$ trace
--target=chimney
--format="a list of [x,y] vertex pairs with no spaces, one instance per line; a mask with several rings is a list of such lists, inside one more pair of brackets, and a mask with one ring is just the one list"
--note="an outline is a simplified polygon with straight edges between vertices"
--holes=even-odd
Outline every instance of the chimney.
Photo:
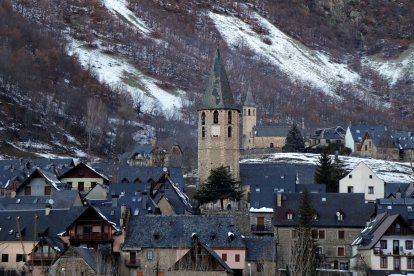
[[282,193],[278,191],[276,196],[277,198],[277,207],[281,207],[282,203]]
[[119,195],[112,195],[112,207],[117,207],[118,205],[118,201]]
[[50,214],[51,210],[51,205],[50,204],[46,204],[45,211],[45,215],[48,216]]
[[120,219],[120,226],[123,227],[124,225],[124,220],[126,217],[126,205],[124,204],[122,204],[120,211],[121,212]]

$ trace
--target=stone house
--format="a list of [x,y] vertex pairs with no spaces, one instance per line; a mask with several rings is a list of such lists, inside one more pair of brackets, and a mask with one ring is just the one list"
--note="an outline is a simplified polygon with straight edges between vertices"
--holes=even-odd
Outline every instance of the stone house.
[[[319,261],[319,269],[326,270],[344,270],[348,272],[350,260],[352,253],[350,244],[366,225],[366,223],[374,213],[374,204],[366,203],[363,194],[310,193],[311,203],[314,209],[314,224],[312,228],[312,235],[317,247],[317,254]],[[282,195],[281,200],[277,202],[274,212],[274,235],[276,239],[278,256],[278,267],[283,268],[291,262],[295,262],[291,258],[291,249],[297,237],[297,228],[299,224],[299,207],[301,200],[302,194],[296,193]]]
[[200,242],[207,245],[214,253],[224,261],[230,269],[234,271],[235,275],[241,275],[245,267],[246,249],[244,239],[235,224],[234,218],[230,216],[203,216],[183,215],[161,216],[148,215],[146,216],[131,216],[130,221],[128,225],[124,243],[121,249],[120,275],[145,275],[149,273],[158,273],[158,275],[168,275],[171,268],[191,250],[196,242]]

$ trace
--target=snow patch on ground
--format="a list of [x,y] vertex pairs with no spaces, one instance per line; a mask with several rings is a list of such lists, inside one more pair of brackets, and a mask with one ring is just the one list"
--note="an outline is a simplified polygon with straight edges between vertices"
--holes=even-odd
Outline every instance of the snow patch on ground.
[[406,78],[414,79],[414,44],[413,44],[397,58],[390,60],[386,60],[380,57],[376,56],[370,56],[362,58],[362,64],[376,71],[385,79],[390,82],[391,86],[395,85],[399,80]]
[[[223,15],[210,12],[207,15],[213,20],[216,27],[229,46],[234,49],[239,48],[246,47],[255,52],[261,58],[277,66],[294,82],[299,80],[303,83],[320,89],[329,96],[340,98],[335,93],[335,88],[342,84],[356,84],[360,81],[360,76],[345,65],[332,61],[328,55],[310,49],[298,41],[286,35],[264,18],[253,12],[250,13],[251,18],[257,22],[261,26],[268,30],[269,34],[264,36],[257,33],[252,29],[252,26],[233,16]],[[265,43],[264,39],[271,42],[271,45]]]
[[[393,183],[405,183],[414,182],[414,175],[409,163],[395,162],[390,161],[355,157],[341,156],[338,158],[343,161],[345,168],[349,171],[353,170],[360,162],[363,162],[374,171],[377,176],[386,182]],[[281,163],[300,164],[317,165],[319,160],[320,154],[300,153],[275,153],[266,158],[260,159],[245,159],[240,162],[243,163]],[[331,156],[332,160],[335,157]]]
[[144,113],[148,113],[152,112],[156,109],[160,108],[162,113],[171,112],[177,112],[182,106],[182,98],[184,98],[185,92],[181,90],[176,89],[169,91],[161,88],[157,85],[159,81],[144,74],[138,70],[124,59],[114,55],[104,53],[100,47],[94,48],[89,47],[86,43],[76,40],[72,38],[68,38],[67,52],[71,56],[76,55],[82,66],[94,73],[99,81],[107,84],[115,88],[120,88],[130,93],[136,106],[139,102],[142,106],[141,108]]
[[107,9],[117,16],[122,16],[128,23],[136,28],[141,32],[145,34],[151,33],[151,29],[145,24],[145,22],[136,16],[134,14],[131,10],[128,9],[127,5],[127,1],[123,0],[103,0],[103,3]]

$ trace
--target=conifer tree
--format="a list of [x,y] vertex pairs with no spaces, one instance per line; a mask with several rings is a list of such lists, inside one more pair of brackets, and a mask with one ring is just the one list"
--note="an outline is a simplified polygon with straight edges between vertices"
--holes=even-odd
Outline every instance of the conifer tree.
[[335,188],[334,177],[335,170],[332,161],[332,160],[328,153],[328,150],[325,148],[322,152],[319,158],[319,160],[315,173],[314,178],[314,182],[318,184],[325,184],[326,186],[326,191],[329,192],[337,192],[338,190],[336,186]]
[[298,238],[295,240],[291,250],[290,261],[288,267],[288,274],[290,275],[301,276],[316,275],[317,260],[316,251],[316,244],[312,236],[312,228],[314,224],[314,211],[309,193],[306,188],[302,194],[302,195],[299,207],[299,224],[296,230]]
[[286,152],[298,152],[303,151],[304,147],[304,140],[300,130],[295,122],[294,122],[286,137],[285,145],[283,147],[283,151]]
[[212,170],[210,175],[204,184],[199,188],[194,196],[194,198],[198,200],[200,204],[208,203],[213,202],[220,200],[221,205],[221,209],[224,209],[224,205],[223,203],[225,199],[240,200],[242,196],[242,192],[240,190],[240,183],[234,179],[228,169],[223,166],[221,166],[213,170]]

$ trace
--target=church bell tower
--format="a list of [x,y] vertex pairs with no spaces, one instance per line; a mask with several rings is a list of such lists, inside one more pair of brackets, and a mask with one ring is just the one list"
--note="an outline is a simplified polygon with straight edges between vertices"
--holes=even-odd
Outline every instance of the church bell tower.
[[209,80],[204,96],[201,108],[198,111],[198,164],[199,182],[201,185],[206,181],[212,170],[221,166],[227,167],[234,178],[239,180],[240,133],[240,111],[234,101],[225,69],[222,62],[219,49],[217,49],[211,69]]

